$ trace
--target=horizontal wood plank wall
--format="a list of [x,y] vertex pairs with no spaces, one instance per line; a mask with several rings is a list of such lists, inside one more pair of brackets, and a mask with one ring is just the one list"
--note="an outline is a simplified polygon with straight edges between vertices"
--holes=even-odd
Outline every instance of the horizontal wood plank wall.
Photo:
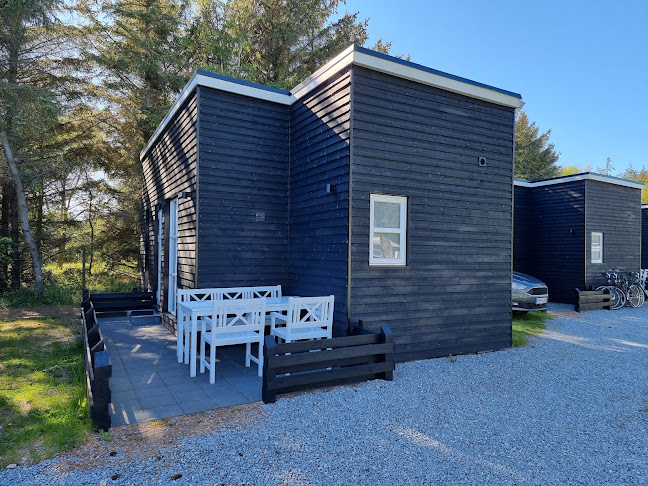
[[[625,272],[639,272],[641,265],[641,190],[597,181],[587,180],[586,185],[586,238],[585,251],[586,273],[586,285],[596,286],[605,284],[607,280],[603,273],[610,268],[617,268]],[[591,262],[591,232],[602,232],[604,236],[603,263],[596,264]]]
[[208,88],[200,88],[200,114],[199,263],[198,288],[273,285],[284,285],[288,254],[288,137],[289,107]]
[[[334,320],[334,335],[345,335],[347,328],[347,287],[349,159],[350,86],[350,70],[347,69],[291,106],[290,166],[290,264],[288,268],[289,292],[294,295],[308,296],[335,295]],[[331,192],[327,192],[327,184],[331,184]]]
[[584,251],[585,243],[585,181],[580,181],[571,182],[533,188],[528,221],[533,242],[531,249],[534,256],[534,262],[530,274],[548,285],[550,301],[572,304],[576,303],[576,288],[584,289],[585,271]]
[[[151,223],[144,226],[145,249],[148,253],[145,279],[148,283],[146,290],[153,292],[157,291],[157,222],[156,204],[168,205],[169,200],[186,191],[196,191],[197,139],[197,98],[194,92],[187,100],[174,116],[156,142],[149,150],[142,161],[143,179],[142,209],[144,222],[146,217],[145,212],[149,210]],[[183,288],[193,288],[195,280],[196,220],[195,198],[184,198],[179,200],[178,245],[178,287]],[[168,263],[163,255],[162,264],[162,274],[166,274]],[[162,288],[162,307],[166,306],[166,288]]]
[[641,258],[641,269],[648,269],[648,208],[642,208],[641,212],[642,214],[642,235]]
[[535,257],[533,249],[533,226],[531,219],[534,213],[533,205],[531,204],[532,188],[518,186],[514,186],[514,230],[513,253],[513,270],[532,275],[534,268]]
[[[514,110],[355,66],[354,70],[352,154],[351,321],[363,320],[366,328],[376,329],[387,323],[394,333],[395,357],[399,361],[506,348],[511,345],[511,258]],[[390,268],[369,266],[369,197],[371,193],[407,196],[409,200],[408,266]],[[478,157],[487,157],[487,167],[478,166]]]

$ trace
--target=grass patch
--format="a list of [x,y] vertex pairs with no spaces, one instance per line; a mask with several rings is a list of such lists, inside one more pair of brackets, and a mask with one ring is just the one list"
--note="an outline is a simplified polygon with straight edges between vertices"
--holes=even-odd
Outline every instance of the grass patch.
[[513,329],[512,334],[513,347],[519,347],[525,345],[528,341],[530,337],[542,334],[546,326],[545,321],[554,317],[546,312],[527,312],[525,313],[513,313],[513,320],[512,325]]
[[[65,263],[62,268],[54,264],[47,265],[44,270],[46,280],[43,297],[38,298],[30,287],[6,292],[0,294],[0,308],[28,307],[56,305],[63,306],[76,305],[80,306],[82,286],[82,263]],[[129,292],[135,287],[139,287],[139,281],[137,277],[117,272],[112,268],[96,263],[92,275],[86,275],[86,285],[90,292]]]
[[73,307],[42,307],[29,309],[5,309],[0,311],[0,469],[11,463],[27,464],[39,461],[78,444],[92,428],[86,401],[86,387],[80,323],[77,317],[78,310]]

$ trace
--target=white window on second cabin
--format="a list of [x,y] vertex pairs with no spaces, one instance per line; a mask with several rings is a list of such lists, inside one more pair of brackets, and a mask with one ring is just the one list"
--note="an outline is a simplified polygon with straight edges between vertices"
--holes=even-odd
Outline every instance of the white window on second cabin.
[[369,264],[374,265],[406,265],[407,197],[370,194],[370,233]]
[[604,239],[603,237],[603,233],[599,232],[591,232],[591,263],[603,263],[603,243]]

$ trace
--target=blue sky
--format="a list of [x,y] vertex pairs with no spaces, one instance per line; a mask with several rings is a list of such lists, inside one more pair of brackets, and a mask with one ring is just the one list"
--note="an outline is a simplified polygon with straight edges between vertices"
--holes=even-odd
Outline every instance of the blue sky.
[[591,166],[593,170],[604,166],[607,157],[612,158],[613,175],[623,172],[631,163],[634,168],[648,167],[648,0],[552,0],[534,1],[436,0],[422,1],[348,0],[339,11],[360,12],[360,18],[369,18],[370,47],[379,37],[393,42],[391,54],[409,54],[414,62],[522,94],[529,120],[535,121],[542,131],[552,129],[551,141],[561,154],[559,165]]

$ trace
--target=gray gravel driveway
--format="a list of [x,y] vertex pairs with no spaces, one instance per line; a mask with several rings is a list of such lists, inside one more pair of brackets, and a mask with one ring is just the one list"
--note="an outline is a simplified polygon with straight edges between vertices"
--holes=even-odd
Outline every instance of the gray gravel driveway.
[[[648,484],[648,307],[640,309],[590,312],[551,320],[544,335],[533,339],[527,347],[491,353],[413,362],[398,365],[393,382],[376,381],[356,386],[279,399],[277,403],[262,407],[263,413],[239,428],[182,440],[176,447],[161,451],[159,461],[134,461],[127,465],[101,461],[94,471],[61,472],[56,459],[33,466],[0,472],[0,484],[41,484],[46,485],[106,484],[353,485],[495,484],[504,485],[595,484]],[[122,475],[113,482],[109,478],[116,472]],[[180,480],[170,477],[181,472]]]

